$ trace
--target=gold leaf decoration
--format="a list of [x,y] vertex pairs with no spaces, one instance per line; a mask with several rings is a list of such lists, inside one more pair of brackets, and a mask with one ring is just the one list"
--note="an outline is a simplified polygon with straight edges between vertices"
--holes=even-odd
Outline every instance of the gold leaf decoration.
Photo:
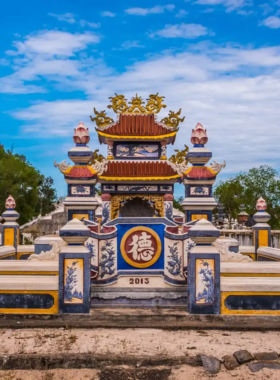
[[98,112],[94,107],[94,113],[96,116],[94,117],[90,116],[91,120],[91,121],[96,123],[97,127],[104,127],[114,122],[114,120],[106,115],[106,114],[105,110],[100,112]]
[[151,94],[147,100],[146,109],[147,112],[150,113],[156,113],[160,112],[161,108],[166,108],[166,106],[167,105],[163,104],[164,96],[158,96],[158,92],[157,94]]
[[146,109],[143,106],[144,102],[141,96],[138,96],[137,93],[135,97],[132,97],[131,101],[128,103],[132,105],[128,108],[127,113],[147,113]]
[[117,95],[115,92],[115,97],[109,97],[110,100],[111,98],[111,105],[108,105],[109,110],[110,109],[112,108],[115,113],[122,113],[126,112],[128,108],[127,101],[124,95]]
[[173,111],[169,111],[169,115],[160,121],[166,125],[166,126],[176,128],[179,126],[179,123],[184,121],[185,117],[181,118],[180,119],[181,109],[178,109],[180,110],[176,113]]

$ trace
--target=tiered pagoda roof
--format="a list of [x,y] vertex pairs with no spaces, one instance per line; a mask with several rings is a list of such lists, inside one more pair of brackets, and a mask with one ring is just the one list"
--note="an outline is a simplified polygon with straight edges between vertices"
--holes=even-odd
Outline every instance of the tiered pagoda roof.
[[90,119],[96,123],[96,130],[98,134],[100,143],[108,143],[108,141],[129,140],[129,141],[138,140],[149,140],[158,141],[165,140],[167,144],[174,143],[179,124],[184,118],[180,118],[181,108],[177,113],[170,111],[168,116],[157,122],[156,114],[167,105],[162,103],[164,98],[157,95],[150,95],[145,106],[142,98],[137,95],[128,103],[124,96],[115,94],[116,96],[110,98],[112,104],[107,107],[112,108],[118,116],[116,121],[106,115],[105,111],[98,112],[95,108],[94,110],[95,116]]

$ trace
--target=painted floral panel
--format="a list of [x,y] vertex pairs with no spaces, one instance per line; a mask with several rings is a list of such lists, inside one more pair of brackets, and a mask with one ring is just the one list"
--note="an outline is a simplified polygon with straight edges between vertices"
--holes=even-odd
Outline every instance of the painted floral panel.
[[84,291],[83,287],[83,271],[84,259],[65,259],[64,262],[64,303],[77,304],[83,303],[83,295]]
[[215,259],[196,259],[196,303],[199,304],[214,304],[214,287],[215,269],[214,271]]

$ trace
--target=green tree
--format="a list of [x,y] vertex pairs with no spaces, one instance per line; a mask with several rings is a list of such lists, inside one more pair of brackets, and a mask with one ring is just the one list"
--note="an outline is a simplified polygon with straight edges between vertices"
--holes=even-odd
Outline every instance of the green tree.
[[245,209],[248,214],[253,215],[256,211],[256,203],[259,197],[263,197],[267,203],[267,211],[271,216],[270,224],[272,228],[280,228],[280,180],[279,173],[271,167],[266,165],[263,165],[258,168],[252,168],[246,173],[240,173],[234,178],[219,184],[214,191],[214,195],[218,202],[220,202],[229,218],[233,217],[236,218],[241,204],[245,204]]
[[185,213],[185,212],[182,206],[181,207],[181,202],[182,202],[184,198],[182,196],[178,196],[180,197],[174,198],[173,203],[173,207],[184,213]]
[[16,209],[20,214],[19,224],[23,224],[39,214],[44,215],[55,209],[54,203],[56,200],[56,191],[52,188],[53,181],[50,177],[46,177],[43,175],[29,163],[24,155],[14,154],[12,150],[5,150],[1,144],[0,147],[0,211],[2,214],[5,209],[5,202],[10,193],[14,198],[17,204]]

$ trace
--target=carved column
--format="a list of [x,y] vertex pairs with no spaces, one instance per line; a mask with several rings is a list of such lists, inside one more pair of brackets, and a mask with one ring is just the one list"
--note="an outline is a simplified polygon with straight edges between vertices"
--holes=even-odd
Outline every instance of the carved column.
[[109,141],[107,147],[107,158],[108,160],[112,160],[114,159],[113,152],[113,142],[111,141]]
[[163,160],[167,160],[167,154],[166,141],[162,141],[161,144],[161,155],[160,159]]
[[110,221],[111,217],[111,196],[109,193],[105,193],[101,195],[102,201],[102,221],[101,223],[102,225]]

